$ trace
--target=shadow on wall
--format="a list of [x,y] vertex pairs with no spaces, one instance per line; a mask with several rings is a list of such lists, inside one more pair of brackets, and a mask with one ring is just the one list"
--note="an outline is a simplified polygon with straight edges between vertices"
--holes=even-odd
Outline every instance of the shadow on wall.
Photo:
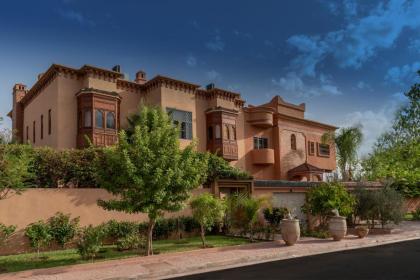
[[291,169],[305,163],[305,154],[304,150],[300,149],[296,149],[298,150],[291,150],[287,153],[285,154],[281,160],[282,164],[281,169],[283,174],[282,175],[286,177],[287,177],[287,172]]

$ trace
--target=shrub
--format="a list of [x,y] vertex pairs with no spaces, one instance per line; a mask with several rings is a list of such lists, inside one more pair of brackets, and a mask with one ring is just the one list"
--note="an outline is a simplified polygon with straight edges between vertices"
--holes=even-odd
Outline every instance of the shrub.
[[245,194],[237,194],[229,197],[227,204],[227,220],[231,220],[231,225],[235,228],[239,228],[242,232],[242,234],[248,234],[251,242],[253,240],[256,226],[258,226],[257,224],[258,212],[262,205],[264,204],[265,200],[264,198],[256,198],[250,197]]
[[200,224],[201,238],[203,247],[206,247],[205,236],[206,230],[210,230],[216,223],[222,221],[225,211],[226,207],[224,201],[221,200],[209,193],[204,193],[191,200],[190,205],[192,210],[193,218]]
[[341,215],[346,216],[351,214],[356,203],[355,197],[347,191],[343,185],[339,183],[333,182],[335,183],[324,183],[320,185],[310,189],[306,196],[305,203],[302,208],[304,213],[309,213],[314,216],[319,215],[321,220],[321,226],[325,226],[327,218],[330,214],[333,209],[337,209]]
[[119,251],[129,250],[136,249],[145,248],[145,241],[146,241],[144,236],[137,233],[135,234],[131,233],[122,238],[118,239],[117,243],[116,244]]
[[93,227],[91,224],[90,226],[83,228],[77,243],[77,250],[81,257],[85,259],[94,259],[97,255],[101,248],[105,234],[104,227],[102,226]]
[[96,177],[96,165],[92,164],[92,163],[100,152],[102,148],[92,148],[77,150],[76,149],[64,150],[59,151],[48,147],[38,148],[33,149],[33,160],[32,169],[35,175],[34,183],[39,186],[46,187],[56,187],[61,184],[65,185],[70,184],[76,187],[93,187],[97,186]]
[[107,238],[111,239],[112,241],[116,241],[119,239],[127,237],[129,235],[134,235],[139,234],[139,227],[138,223],[125,221],[119,222],[115,220],[111,220],[104,224],[104,226],[103,224],[106,237]]
[[417,208],[417,209],[411,212],[412,216],[412,220],[414,220],[419,221],[420,219],[420,207]]
[[266,208],[263,210],[263,214],[265,219],[271,227],[273,230],[277,230],[279,227],[281,221],[287,214],[289,212],[287,208],[283,207],[281,208],[275,207],[271,207],[273,208]]
[[232,166],[225,160],[219,156],[210,153],[208,161],[208,171],[207,180],[206,184],[210,184],[212,182],[217,179],[252,179],[252,177],[246,172],[240,169],[236,168]]
[[1,245],[15,232],[16,228],[17,227],[13,225],[7,226],[2,223],[0,223],[0,245]]
[[398,224],[403,220],[405,212],[404,209],[404,200],[402,195],[394,189],[390,188],[391,187],[386,187],[377,192],[377,201],[378,213],[381,223],[382,227],[391,222]]
[[4,144],[0,144],[0,199],[4,198],[12,191],[18,194],[20,194],[25,188],[29,186],[29,181],[32,177],[32,173],[30,172],[31,156],[30,158],[31,147],[27,145]]
[[40,220],[40,221],[31,224],[26,227],[25,231],[25,235],[29,238],[30,244],[31,246],[37,250],[37,254],[39,258],[40,249],[49,245],[52,238],[49,226],[44,221]]
[[377,191],[369,190],[363,188],[357,189],[354,193],[357,202],[354,213],[357,218],[358,216],[359,220],[364,220],[371,221],[373,226],[375,218],[378,218]]
[[66,243],[70,242],[75,236],[79,227],[79,217],[70,220],[70,214],[66,215],[58,211],[53,217],[49,218],[48,223],[49,227],[49,231],[52,237],[60,246],[64,247]]

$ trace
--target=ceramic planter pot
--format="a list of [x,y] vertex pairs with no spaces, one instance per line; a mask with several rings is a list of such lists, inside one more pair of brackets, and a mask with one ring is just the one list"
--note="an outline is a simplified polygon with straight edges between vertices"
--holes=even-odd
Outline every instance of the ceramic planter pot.
[[367,236],[369,232],[369,228],[366,226],[356,226],[355,229],[356,229],[356,233],[359,238],[363,238]]
[[300,231],[299,220],[297,219],[283,219],[281,222],[281,232],[282,238],[286,244],[286,245],[291,246],[295,244],[300,237]]
[[329,224],[328,224],[330,236],[331,235],[335,241],[339,241],[344,238],[347,233],[347,229],[346,218],[344,217],[338,216],[334,216],[329,219]]

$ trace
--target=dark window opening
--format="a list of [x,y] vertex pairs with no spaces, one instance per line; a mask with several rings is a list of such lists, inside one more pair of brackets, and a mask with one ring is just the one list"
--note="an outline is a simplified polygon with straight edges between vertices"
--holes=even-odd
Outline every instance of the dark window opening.
[[292,134],[291,137],[291,148],[292,150],[296,150],[296,138],[295,134]]
[[95,124],[96,128],[104,128],[104,115],[102,110],[96,110],[95,117]]
[[44,127],[43,122],[44,124],[43,119],[43,115],[41,115],[41,120],[40,129],[41,127],[40,134],[40,138],[43,139],[44,131],[43,133]]
[[211,140],[213,139],[213,130],[212,126],[209,126],[208,129],[208,139]]
[[106,127],[110,129],[115,129],[116,127],[115,122],[116,124],[115,120],[115,116],[113,112],[107,112],[106,121]]
[[309,155],[314,155],[315,153],[315,143],[310,141],[308,141],[308,151]]
[[52,120],[50,119],[52,118],[51,109],[49,109],[48,114],[48,134],[51,135],[52,128],[51,127]]
[[37,142],[36,141],[36,123],[37,122],[33,121],[33,143]]
[[262,137],[254,137],[254,149],[267,149],[268,147],[268,138]]
[[83,127],[87,128],[91,128],[92,126],[92,113],[91,109],[85,109],[83,113]]
[[174,125],[178,126],[179,124],[180,132],[180,138],[183,139],[192,139],[192,112],[177,110],[178,109],[167,108],[167,112],[171,118],[174,124]]
[[323,156],[327,157],[330,156],[330,145],[326,144],[318,144],[318,152],[319,156]]

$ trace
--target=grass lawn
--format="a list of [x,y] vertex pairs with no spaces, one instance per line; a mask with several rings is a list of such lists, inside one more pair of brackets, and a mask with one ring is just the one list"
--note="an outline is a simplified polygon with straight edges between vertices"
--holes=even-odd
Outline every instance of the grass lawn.
[[[30,253],[6,256],[0,256],[0,273],[21,271],[30,269],[45,268],[91,262],[92,261],[80,259],[80,256],[75,249],[69,249],[65,250],[53,251],[41,253],[41,258],[38,260],[36,253]],[[164,253],[186,251],[201,248],[201,239],[198,237],[192,237],[179,240],[164,240],[154,241],[153,245],[155,253]],[[106,260],[126,258],[135,256],[139,256],[139,251],[127,251],[121,252],[116,250],[115,246],[105,246],[95,261],[101,261]],[[244,244],[249,243],[248,239],[236,237],[218,236],[208,236],[206,238],[208,245],[215,247],[220,247]]]

